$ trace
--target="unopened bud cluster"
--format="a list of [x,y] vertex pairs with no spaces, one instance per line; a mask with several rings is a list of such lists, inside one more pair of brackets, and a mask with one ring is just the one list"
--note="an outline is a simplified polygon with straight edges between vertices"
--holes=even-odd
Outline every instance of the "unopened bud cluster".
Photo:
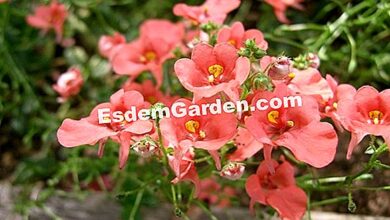
[[293,63],[294,67],[301,70],[309,68],[309,67],[314,68],[319,68],[320,64],[320,60],[317,54],[313,53],[309,53],[301,55],[300,55],[294,59]]
[[251,59],[252,60],[257,60],[263,57],[266,53],[266,52],[258,47],[254,39],[247,39],[245,43],[245,47],[241,48],[238,53],[241,56],[247,57]]

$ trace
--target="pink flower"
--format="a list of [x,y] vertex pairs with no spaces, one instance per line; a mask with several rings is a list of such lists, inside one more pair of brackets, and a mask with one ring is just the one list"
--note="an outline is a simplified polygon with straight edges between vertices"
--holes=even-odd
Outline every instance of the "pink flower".
[[253,156],[259,151],[263,148],[263,143],[257,141],[247,129],[240,127],[239,126],[237,134],[233,140],[237,148],[230,156],[229,154],[229,160],[236,161],[242,161]]
[[83,84],[83,78],[81,73],[79,69],[75,68],[71,68],[66,72],[64,73],[58,78],[57,83],[52,86],[55,91],[60,94],[61,97],[57,99],[60,103],[65,101],[71,96],[78,94]]
[[200,43],[193,48],[191,59],[183,58],[177,61],[174,66],[175,71],[182,85],[188,90],[194,93],[194,102],[204,97],[210,97],[223,91],[232,101],[237,101],[239,98],[239,87],[246,79],[250,71],[250,61],[245,57],[238,57],[236,49],[232,46],[226,43],[218,44],[214,47],[204,43]]
[[34,14],[27,16],[27,22],[30,26],[41,29],[46,32],[50,29],[54,29],[56,36],[57,42],[61,42],[63,31],[63,25],[68,14],[67,10],[64,5],[59,3],[55,0],[50,3],[50,5],[46,6],[42,5],[35,8]]
[[290,22],[286,16],[285,13],[288,7],[292,7],[301,10],[303,10],[303,6],[299,3],[303,2],[303,0],[265,0],[265,2],[272,6],[274,10],[274,12],[277,18],[280,22],[288,24]]
[[[214,151],[219,149],[231,139],[236,134],[237,124],[236,116],[234,114],[222,113],[220,114],[208,114],[200,116],[191,116],[188,114],[183,117],[177,118],[172,116],[169,118],[162,118],[160,125],[162,134],[169,145],[176,146],[191,146],[211,151]],[[186,108],[193,105],[188,99],[180,99],[175,102],[185,103]],[[201,102],[195,103],[200,107]]]
[[173,9],[174,14],[177,16],[181,16],[191,21],[196,25],[209,22],[209,21],[217,23],[222,24],[227,16],[227,14],[237,8],[240,4],[240,0],[206,0],[205,3],[199,6],[190,6],[186,4],[182,3],[176,4]]
[[[283,146],[289,149],[299,161],[303,161],[317,168],[323,167],[329,164],[334,158],[338,141],[336,133],[331,124],[324,122],[320,122],[320,113],[318,109],[318,105],[313,98],[306,96],[302,96],[302,107],[297,106],[288,108],[274,109],[270,108],[264,111],[254,111],[252,115],[245,120],[245,124],[247,128],[252,134],[256,140],[264,144],[264,155],[266,160],[270,160],[272,147]],[[253,99],[252,103],[256,103],[259,98],[270,100],[275,97],[281,98],[293,95],[284,84],[278,84],[275,88],[274,92],[264,91],[259,91]],[[260,147],[254,146],[255,150]]]
[[323,117],[330,117],[333,121],[337,127],[337,128],[342,129],[341,125],[339,123],[340,119],[337,113],[338,103],[341,99],[353,99],[354,96],[356,92],[356,89],[352,86],[348,84],[344,84],[338,85],[337,81],[331,76],[326,74],[326,78],[327,82],[333,93],[333,96],[328,99],[323,101],[320,105],[320,110],[322,114]]
[[8,1],[9,0],[0,0],[0,3],[4,3]]
[[114,35],[111,36],[107,35],[100,37],[98,45],[99,52],[103,57],[108,58],[112,57],[112,50],[113,52],[115,48],[120,45],[124,45],[126,42],[126,40],[124,36],[119,33],[115,32]]
[[283,56],[278,57],[264,56],[260,61],[260,66],[263,71],[269,70],[268,71],[268,76],[273,80],[282,80],[288,82],[293,78],[295,77],[295,74],[293,73],[293,69],[291,60],[287,57]]
[[162,84],[163,73],[162,68],[163,63],[168,59],[173,57],[173,50],[176,48],[181,46],[181,41],[184,36],[184,30],[182,25],[178,25],[162,20],[154,20],[150,21],[146,21],[141,27],[141,36],[136,40],[119,48],[115,53],[111,60],[114,71],[118,74],[132,76],[132,80],[144,71],[151,71],[156,79],[158,87]]
[[[210,114],[199,116],[192,116],[188,114],[182,117],[176,117],[162,118],[160,124],[161,132],[166,146],[172,146],[174,149],[176,161],[180,162],[180,158],[185,154],[182,153],[193,147],[207,150],[215,162],[217,169],[221,168],[220,159],[217,150],[221,148],[225,144],[236,134],[237,124],[236,116],[233,114],[221,113],[223,114]],[[185,107],[189,109],[189,106],[195,105],[186,99],[178,99],[176,103],[184,103]],[[200,107],[200,102],[195,104]]]
[[125,91],[129,91],[134,90],[139,92],[144,96],[145,100],[152,104],[154,104],[158,102],[160,102],[168,106],[169,106],[177,99],[176,97],[172,97],[166,96],[158,89],[151,80],[146,80],[144,81],[140,84],[135,82],[131,80],[128,80],[122,87]]
[[317,69],[310,67],[306,69],[302,70],[297,69],[293,67],[293,62],[288,58],[283,56],[276,58],[277,57],[264,56],[260,61],[260,66],[263,71],[268,70],[268,76],[276,83],[284,82],[292,90],[298,94],[307,95],[314,97],[318,102],[320,104],[329,99],[333,96],[333,92],[328,83],[326,79],[323,78],[321,74]]
[[244,173],[245,169],[245,168],[244,164],[240,163],[232,162],[227,163],[222,169],[220,173],[221,176],[226,178],[230,180],[236,180],[241,178]]
[[111,112],[118,111],[124,112],[128,110],[133,106],[138,110],[149,107],[149,104],[145,102],[141,94],[135,91],[125,91],[122,89],[114,93],[110,98],[110,102],[100,104],[95,107],[89,116],[80,120],[65,119],[57,132],[57,136],[59,143],[65,147],[73,147],[83,145],[94,145],[99,142],[99,156],[102,156],[105,143],[109,137],[115,142],[120,143],[119,156],[119,167],[122,168],[126,163],[129,153],[133,137],[138,137],[153,131],[153,123],[149,121],[140,121],[128,122],[124,120],[121,122],[114,122],[102,124],[99,124],[98,113],[98,109],[109,108]]
[[202,200],[208,203],[208,204],[216,206],[220,208],[225,208],[230,206],[230,199],[236,196],[236,192],[234,188],[227,186],[221,186],[218,182],[213,179],[209,178],[200,181],[200,192],[198,198],[200,200]]
[[[280,165],[277,161],[273,160],[268,162],[264,161],[259,165],[256,173],[248,177],[246,184],[246,191],[251,199],[250,203],[250,207],[253,211],[253,207],[256,202],[273,207],[278,213],[282,219],[289,220],[301,220],[304,214],[305,214],[307,201],[307,197],[304,191],[298,187],[296,185],[294,177],[294,168],[287,161],[283,161]],[[273,173],[270,172],[269,166],[272,166]]]
[[168,155],[169,164],[176,176],[176,178],[172,180],[172,183],[176,184],[181,181],[185,181],[187,180],[192,182],[195,186],[195,192],[194,194],[196,198],[199,195],[200,191],[200,182],[198,174],[196,170],[195,164],[194,159],[193,161],[195,155],[192,148],[189,148],[179,153],[175,153],[174,156]]
[[288,87],[295,92],[299,94],[313,96],[320,104],[324,100],[328,100],[333,97],[333,92],[326,79],[323,78],[320,72],[316,69],[312,68],[309,68],[304,70],[300,70],[294,69],[294,78],[289,82]]
[[184,24],[182,23],[173,23],[167,20],[149,19],[142,24],[140,28],[140,37],[142,38],[147,37],[145,38],[156,39],[161,39],[164,43],[169,45],[169,47],[180,46],[183,40],[185,35],[185,31]]
[[390,89],[379,92],[374,88],[370,86],[362,86],[351,99],[343,99],[338,102],[337,113],[339,116],[341,122],[345,129],[351,132],[351,140],[348,149],[347,156],[348,160],[351,156],[353,150],[356,146],[365,136],[369,134],[383,137],[388,146],[390,146]]
[[263,50],[267,50],[268,46],[268,44],[265,40],[262,32],[258,30],[254,29],[252,29],[245,31],[243,24],[240,22],[234,22],[231,27],[225,27],[221,29],[218,33],[217,40],[218,43],[226,42],[234,46],[238,49],[244,46],[245,41],[249,39],[254,39],[259,48]]
[[141,38],[129,44],[122,46],[116,51],[115,55],[111,60],[114,71],[118,74],[123,75],[128,75],[132,77],[131,79],[134,80],[141,72],[148,71],[152,72],[158,82],[159,85],[161,85],[163,76],[162,67],[163,62],[170,57],[170,49],[164,46],[162,46],[161,41],[152,41],[149,39],[143,39]]

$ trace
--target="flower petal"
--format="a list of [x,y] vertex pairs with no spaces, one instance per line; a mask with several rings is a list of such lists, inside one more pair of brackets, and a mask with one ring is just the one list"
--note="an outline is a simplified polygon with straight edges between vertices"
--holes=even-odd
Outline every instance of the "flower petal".
[[91,124],[88,120],[84,119],[79,120],[65,119],[61,125],[57,132],[57,137],[60,144],[66,147],[73,147],[81,145],[86,145],[84,144],[92,145],[96,144],[100,139],[106,138],[110,136],[116,135],[116,133],[110,129],[104,126],[94,125],[96,124]]
[[325,166],[332,162],[335,156],[337,145],[338,139],[335,131],[332,125],[328,123],[324,122],[313,122],[299,129],[292,130],[284,133],[274,142],[280,146],[284,146],[292,151],[292,152],[297,159],[305,162],[317,168],[320,168]]
[[273,207],[279,214],[282,219],[294,220],[298,220],[302,219],[303,215],[305,214],[307,202],[307,197],[304,191],[293,184],[292,186],[278,190],[273,191],[269,196],[266,201],[269,205]]

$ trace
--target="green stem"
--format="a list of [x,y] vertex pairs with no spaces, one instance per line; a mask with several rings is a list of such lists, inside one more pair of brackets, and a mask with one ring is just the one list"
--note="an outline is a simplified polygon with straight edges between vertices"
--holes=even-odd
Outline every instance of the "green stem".
[[207,156],[194,160],[195,163],[199,163],[207,161],[212,157],[210,156]]
[[196,204],[197,205],[200,207],[211,220],[218,220],[218,218],[204,205],[201,201],[195,200],[194,201]]
[[171,191],[173,204],[175,208],[176,209],[178,209],[179,208],[177,203],[176,192],[175,187],[172,183],[171,186]]
[[311,215],[311,209],[312,205],[311,198],[311,192],[310,190],[307,194],[308,201],[307,204],[307,208],[308,220],[312,220]]
[[343,197],[338,197],[324,200],[311,203],[311,207],[314,207],[328,205],[348,201],[348,196],[341,196]]
[[295,158],[287,149],[283,148],[281,148],[283,153],[290,161],[294,162],[297,166],[302,167],[306,167],[306,164],[300,161],[299,161],[296,159]]
[[137,194],[136,199],[134,203],[134,205],[131,211],[129,218],[130,220],[134,220],[135,218],[135,216],[139,208],[140,204],[141,203],[144,191],[144,189],[141,189]]
[[160,120],[158,117],[156,120],[156,124],[158,136],[159,142],[158,140],[159,146],[163,154],[163,163],[166,169],[169,166],[168,161],[167,152],[163,144],[162,133],[161,134],[160,124]]
[[193,200],[193,195],[195,191],[194,186],[193,188],[192,186],[191,191],[189,195],[189,196],[186,206],[187,211],[189,208],[190,210],[190,206]]

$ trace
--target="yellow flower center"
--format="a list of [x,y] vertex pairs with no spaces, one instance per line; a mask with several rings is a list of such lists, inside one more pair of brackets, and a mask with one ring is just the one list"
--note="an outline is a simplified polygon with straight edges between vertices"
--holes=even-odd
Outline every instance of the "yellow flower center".
[[192,120],[190,120],[186,122],[185,125],[186,130],[191,133],[196,133],[196,132],[199,128],[200,125],[198,121]]
[[269,122],[276,124],[278,123],[277,120],[279,117],[279,112],[275,110],[272,110],[274,111],[270,111],[267,115],[267,118]]
[[337,101],[336,103],[335,101],[332,105],[334,109],[337,109],[338,105]]
[[288,77],[292,79],[295,78],[296,74],[295,76],[295,73],[292,73],[292,72],[288,74]]
[[156,59],[156,53],[152,52],[153,51],[149,51],[147,52],[142,56],[140,57],[140,61],[143,62],[150,62]]
[[205,138],[206,136],[206,135],[205,131],[201,130],[200,132],[199,130],[199,137],[201,138]]
[[153,96],[148,96],[150,97],[147,97],[148,102],[152,104],[155,104],[157,102],[157,98]]
[[236,41],[234,39],[230,39],[228,42],[228,44],[235,46],[236,46]]
[[291,128],[292,127],[295,125],[294,121],[290,120],[288,121],[287,122],[287,126]]
[[194,134],[198,134],[199,136],[199,138],[203,139],[207,136],[206,135],[205,131],[201,130],[199,130],[200,126],[200,123],[198,121],[192,120],[190,120],[185,123],[185,129],[189,132]]
[[217,64],[215,64],[210,66],[209,65],[208,71],[210,75],[209,76],[208,81],[210,82],[214,82],[215,78],[219,77],[219,76],[223,73],[224,69],[221,65]]
[[377,110],[374,110],[369,112],[369,116],[373,123],[377,125],[378,124],[379,124],[383,117],[383,113],[381,111]]

